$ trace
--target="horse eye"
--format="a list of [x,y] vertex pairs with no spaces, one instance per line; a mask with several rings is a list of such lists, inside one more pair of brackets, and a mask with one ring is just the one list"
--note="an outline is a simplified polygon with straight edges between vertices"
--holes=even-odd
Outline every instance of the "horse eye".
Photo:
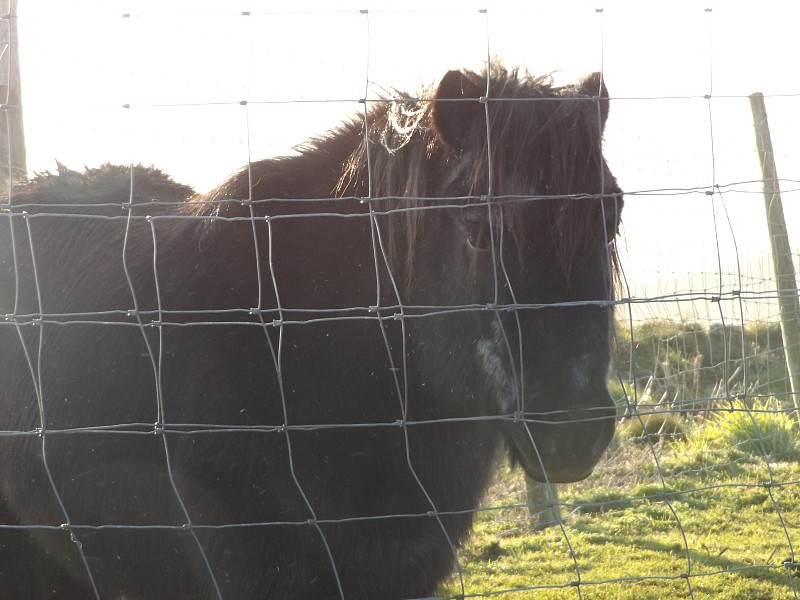
[[485,208],[473,205],[467,205],[462,208],[461,212],[461,216],[465,223],[472,225],[480,224],[486,220],[486,212]]
[[488,250],[490,243],[490,236],[487,211],[485,206],[468,205],[462,208],[461,217],[466,234],[467,241],[471,248],[483,251]]

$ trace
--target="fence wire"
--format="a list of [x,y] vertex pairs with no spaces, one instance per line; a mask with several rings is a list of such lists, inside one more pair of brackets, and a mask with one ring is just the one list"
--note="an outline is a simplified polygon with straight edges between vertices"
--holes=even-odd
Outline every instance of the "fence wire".
[[[466,541],[450,540],[447,522],[456,512],[440,508],[418,472],[412,441],[415,430],[447,422],[455,424],[477,420],[515,422],[524,411],[487,417],[409,419],[409,323],[462,314],[537,311],[548,306],[517,301],[504,260],[493,261],[494,302],[426,305],[407,303],[389,254],[385,219],[399,213],[460,209],[467,197],[438,198],[432,207],[397,207],[392,198],[373,195],[373,159],[365,142],[369,194],[340,200],[367,204],[362,213],[315,211],[316,196],[298,200],[298,213],[259,216],[260,208],[280,205],[280,199],[257,197],[253,172],[248,172],[248,195],[231,200],[206,200],[217,205],[208,215],[177,214],[169,198],[138,199],[136,171],[162,157],[176,167],[177,179],[207,185],[205,171],[226,173],[280,150],[285,138],[297,142],[325,130],[331,114],[363,114],[365,140],[373,136],[370,107],[394,101],[391,53],[405,53],[404,62],[421,63],[426,55],[408,47],[408,23],[465,23],[470,35],[440,52],[451,61],[456,50],[468,52],[467,63],[489,61],[510,47],[500,40],[510,7],[395,11],[362,8],[274,10],[269,2],[239,9],[160,6],[73,14],[98,35],[119,72],[112,78],[117,94],[93,87],[92,99],[60,100],[34,94],[25,121],[40,118],[53,138],[52,115],[76,112],[94,146],[88,159],[130,165],[130,198],[99,203],[32,204],[14,200],[18,182],[9,177],[0,210],[3,257],[3,338],[23,359],[24,372],[0,376],[28,381],[35,396],[36,427],[0,429],[3,444],[32,439],[58,519],[16,521],[9,506],[25,498],[5,471],[0,531],[59,535],[73,551],[95,597],[102,598],[96,559],[84,553],[84,543],[94,532],[167,532],[190,539],[180,550],[196,554],[209,597],[225,598],[222,569],[213,563],[214,535],[229,530],[310,527],[323,548],[341,598],[347,597],[338,560],[328,541],[331,527],[348,523],[426,518],[435,520],[452,553],[452,575],[436,589],[441,598],[625,598],[800,597],[798,538],[800,515],[800,436],[795,394],[790,389],[778,308],[766,234],[755,230],[763,203],[757,172],[743,170],[737,154],[756,157],[752,140],[729,128],[731,107],[746,104],[746,94],[718,81],[731,67],[717,49],[722,32],[711,9],[680,12],[679,21],[702,35],[690,59],[702,82],[685,92],[636,95],[631,84],[616,96],[614,83],[637,75],[621,66],[620,10],[576,9],[579,30],[591,32],[593,42],[582,50],[612,89],[606,152],[627,198],[619,247],[623,273],[615,310],[614,354],[608,385],[620,416],[615,437],[591,477],[571,484],[535,483],[504,457],[480,505],[471,510],[475,531]],[[294,330],[341,323],[368,323],[379,330],[397,404],[397,420],[388,422],[295,422],[283,376],[285,351]],[[257,330],[277,380],[276,392],[283,417],[279,424],[171,420],[162,387],[171,331],[208,327],[230,332]],[[302,499],[304,518],[208,524],[193,516],[168,440],[254,434],[283,435],[293,493]],[[65,428],[50,425],[45,390],[50,388],[46,332],[79,327],[134,331],[143,343],[147,372],[137,376],[153,381],[152,419],[119,419]],[[320,516],[295,465],[294,436],[342,430],[400,433],[408,470],[426,507],[421,511],[401,507],[392,515]],[[171,523],[76,517],[63,496],[63,475],[50,470],[56,440],[79,436],[160,438],[164,502],[176,505],[179,518]],[[376,288],[373,301],[351,306],[286,305],[273,227],[306,219],[364,220],[369,227]],[[247,229],[253,252],[250,272],[256,294],[251,305],[171,309],[160,265],[168,229],[197,221]],[[63,250],[49,247],[36,224],[58,227],[71,220],[91,224],[89,231],[124,230],[117,262],[132,299],[127,306],[86,304],[85,310],[48,311],[42,299],[40,260]],[[791,239],[798,245],[800,174],[791,160],[799,151],[780,134],[779,168]],[[655,106],[679,112],[704,131],[676,150],[660,140],[675,123]],[[176,25],[210,36],[186,49],[165,48],[155,41]],[[127,264],[137,253],[152,264],[153,291],[140,289]],[[800,92],[793,88],[765,94],[780,116],[798,108]],[[50,27],[60,15],[30,12],[19,11],[27,32]],[[314,58],[301,54],[294,36],[306,26],[319,38]],[[211,64],[204,82],[167,86],[176,65],[194,79]],[[236,46],[237,63],[218,63],[213,48],[222,42]],[[532,201],[496,196],[492,172],[486,197],[497,202]],[[502,340],[509,350],[523,338],[518,320],[516,330]],[[563,45],[551,47],[546,63],[557,69]],[[629,7],[631,28],[652,18]],[[33,289],[34,305],[20,306],[21,289]],[[227,205],[248,208],[245,216],[226,216]],[[46,136],[36,132],[27,143],[31,154]],[[326,73],[333,69],[350,85],[334,85]],[[638,130],[642,113],[656,123],[651,130]],[[14,403],[8,382],[1,389],[6,407]],[[490,223],[504,215],[488,202]],[[159,142],[160,128],[181,139]],[[496,295],[505,286],[513,291],[508,303]],[[738,112],[741,128],[749,129],[748,112]],[[524,379],[522,362],[514,366],[514,379]],[[425,96],[395,100],[425,104]],[[116,369],[112,355],[108,364],[85,368]],[[79,257],[92,270],[94,256]]]

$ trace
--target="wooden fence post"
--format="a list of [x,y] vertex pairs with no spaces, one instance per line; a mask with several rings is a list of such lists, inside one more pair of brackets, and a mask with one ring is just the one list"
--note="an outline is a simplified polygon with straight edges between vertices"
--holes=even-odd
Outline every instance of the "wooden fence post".
[[10,184],[26,180],[27,176],[26,153],[23,124],[17,29],[17,0],[0,0],[0,184],[5,192]]
[[554,484],[538,482],[525,475],[526,487],[526,496],[529,513],[533,527],[537,529],[541,529],[560,524],[561,520],[556,488]]
[[777,291],[785,358],[789,379],[789,384],[797,416],[800,421],[800,306],[794,268],[781,199],[779,182],[774,157],[763,94],[755,93],[749,96],[754,123],[758,151],[762,172],[762,183]]

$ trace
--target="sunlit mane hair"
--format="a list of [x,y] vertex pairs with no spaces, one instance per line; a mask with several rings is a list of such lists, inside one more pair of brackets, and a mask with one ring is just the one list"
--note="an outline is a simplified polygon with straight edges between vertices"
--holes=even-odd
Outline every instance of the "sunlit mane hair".
[[[445,97],[428,89],[421,100],[399,92],[394,99],[381,102],[354,124],[361,129],[361,140],[346,163],[334,193],[338,196],[357,196],[388,200],[388,205],[411,209],[443,202],[454,204],[479,204],[488,200],[501,207],[509,242],[520,255],[529,236],[549,236],[555,256],[566,276],[582,264],[582,258],[604,235],[612,253],[612,264],[616,265],[613,243],[622,202],[620,191],[602,156],[602,129],[608,113],[608,98],[598,73],[573,86],[555,87],[550,76],[538,77],[492,64],[482,72],[460,71],[461,98]],[[390,220],[388,235],[392,249],[405,257],[407,271],[412,272],[421,227],[431,225],[431,216],[416,210],[406,210]],[[518,217],[524,201],[543,203],[535,221]],[[596,209],[590,209],[586,202],[594,202]]]

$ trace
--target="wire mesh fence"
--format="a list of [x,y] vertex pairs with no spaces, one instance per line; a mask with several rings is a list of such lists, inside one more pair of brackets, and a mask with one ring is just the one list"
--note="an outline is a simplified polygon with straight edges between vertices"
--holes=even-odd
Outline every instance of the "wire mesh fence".
[[[19,7],[22,96],[30,171],[40,172],[32,185],[9,179],[0,210],[1,443],[4,447],[0,517],[0,585],[21,597],[141,595],[147,597],[797,598],[800,592],[796,544],[800,509],[800,433],[780,322],[748,94],[765,92],[796,272],[798,261],[797,85],[784,77],[787,7],[677,7],[656,13],[628,4],[525,9],[501,3],[407,7],[302,4],[288,11],[268,3],[23,5]],[[539,74],[562,68],[543,80],[461,78],[448,97],[445,73],[452,68],[482,69],[497,58]],[[575,170],[576,160],[593,164],[600,135],[604,154],[626,197],[616,249],[621,265],[615,299],[605,290],[615,262],[605,244],[622,207],[610,171]],[[738,53],[750,21],[768,20],[777,31],[753,58]],[[524,121],[537,144],[520,141],[517,105],[550,119]],[[604,357],[610,359],[606,385],[614,405],[597,401],[596,371],[606,373]],[[553,240],[586,219],[592,227],[571,231],[578,253]],[[553,176],[553,156],[561,151],[566,178]],[[602,72],[581,87],[573,73]],[[409,43],[412,31],[424,32],[426,44]],[[585,467],[609,444],[590,476]],[[617,413],[614,438],[604,428]]]

